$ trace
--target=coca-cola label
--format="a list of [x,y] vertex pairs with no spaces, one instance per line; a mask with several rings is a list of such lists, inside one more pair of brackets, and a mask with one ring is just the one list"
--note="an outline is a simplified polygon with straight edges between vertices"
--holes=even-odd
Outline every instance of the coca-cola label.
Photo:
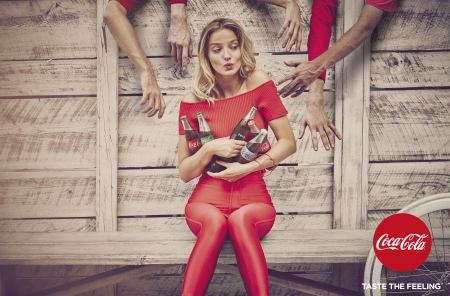
[[214,138],[215,140],[214,135],[208,135],[210,136],[201,137],[200,139],[201,145],[204,145],[210,141],[214,140]]
[[245,145],[245,147],[241,149],[240,153],[242,157],[248,161],[252,161],[257,155],[257,153],[255,153],[251,152]]
[[199,138],[195,139],[194,139],[187,142],[189,150],[193,151],[197,151],[201,146],[201,143]]
[[259,151],[260,153],[264,153],[270,150],[271,147],[269,142],[265,140],[262,144]]
[[388,217],[381,222],[375,231],[373,239],[373,245],[374,251],[377,257],[383,265],[392,270],[399,272],[405,272],[413,270],[425,262],[429,255],[432,246],[431,234],[426,224],[420,219],[413,215],[405,213],[398,213]]

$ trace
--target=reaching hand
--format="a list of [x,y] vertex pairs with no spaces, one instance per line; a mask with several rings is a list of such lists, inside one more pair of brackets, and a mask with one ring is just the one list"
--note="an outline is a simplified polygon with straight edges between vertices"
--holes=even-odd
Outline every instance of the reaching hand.
[[174,60],[183,70],[187,70],[188,61],[188,57],[192,57],[192,43],[191,36],[187,22],[185,8],[185,4],[181,3],[171,4],[171,20],[169,32],[167,42],[167,48]]
[[290,1],[285,7],[285,20],[282,27],[279,32],[277,36],[279,39],[283,34],[288,29],[282,45],[284,49],[286,46],[286,51],[290,53],[291,47],[295,45],[295,50],[299,53],[302,40],[302,31],[301,14],[300,9],[296,1]]
[[218,173],[214,173],[208,172],[206,173],[212,177],[217,178],[219,178],[225,180],[229,182],[234,182],[243,177],[249,174],[250,172],[246,166],[237,162],[230,163],[218,160],[217,163],[225,167],[226,167],[226,169]]
[[311,83],[315,81],[322,71],[311,61],[289,61],[284,63],[290,67],[296,67],[288,75],[277,81],[277,86],[289,80],[293,80],[291,82],[278,91],[278,94],[283,97],[291,96],[294,97],[299,96]]
[[310,129],[312,142],[314,150],[317,151],[318,149],[318,143],[317,132],[319,132],[321,139],[326,150],[329,150],[330,148],[334,148],[334,133],[339,140],[343,139],[340,134],[328,117],[324,109],[323,96],[323,88],[321,92],[315,92],[310,90],[307,101],[306,108],[302,116],[300,126],[299,139],[301,139],[305,133],[306,126],[309,126]]
[[142,99],[139,104],[144,105],[148,100],[148,106],[141,112],[145,113],[149,112],[148,115],[150,117],[154,116],[155,114],[159,112],[158,117],[160,119],[163,115],[166,107],[164,99],[157,82],[155,77],[153,73],[150,74],[144,73],[141,76],[141,85],[143,93]]

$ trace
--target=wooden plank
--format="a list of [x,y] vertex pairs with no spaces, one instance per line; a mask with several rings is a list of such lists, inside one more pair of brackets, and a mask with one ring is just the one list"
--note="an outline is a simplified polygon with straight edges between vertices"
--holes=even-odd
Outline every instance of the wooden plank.
[[450,75],[447,74],[450,72],[450,52],[404,52],[399,53],[393,52],[377,53],[373,53],[371,57],[371,87],[387,89],[400,88],[437,87],[450,86]]
[[[165,114],[162,119],[152,118],[148,118],[147,115],[142,113],[139,105],[140,97],[119,97],[119,167],[140,167],[177,166],[178,126],[179,102],[182,97],[169,95],[164,97],[167,106]],[[303,139],[297,142],[297,153],[285,159],[282,163],[333,163],[333,151],[326,151],[322,146],[318,151],[314,151],[312,147],[309,129],[308,128]],[[287,98],[281,99],[288,110],[288,118],[293,129],[294,135],[298,135],[300,125],[301,117],[304,112],[306,93],[299,98]],[[332,121],[334,118],[334,92],[325,92],[324,98],[325,102],[325,110]],[[276,140],[271,129],[269,133],[269,138],[274,145]]]
[[[182,276],[160,277],[151,277],[147,276],[142,278],[118,284],[118,289],[119,295],[137,295],[160,296],[158,295],[173,296],[180,295],[182,284]],[[216,271],[205,295],[208,296],[222,295],[220,296],[242,295],[246,295],[246,293],[241,277],[237,275],[226,274],[228,275],[218,274]],[[273,284],[269,280],[270,296],[277,296],[292,295],[301,296],[306,296],[310,294],[300,292]],[[328,283],[330,275],[328,274],[310,274],[308,275],[302,275],[302,277]]]
[[374,91],[371,95],[370,127],[369,132],[370,146],[370,161],[399,160],[450,160],[450,152],[448,145],[450,138],[450,90],[406,90],[404,91]]
[[97,2],[97,114],[97,120],[96,187],[96,211],[97,231],[117,231],[117,185],[118,155],[118,83],[117,79],[118,75],[118,46],[108,29],[103,21],[103,13],[109,0],[102,0]]
[[[195,235],[185,232],[169,232],[138,232],[130,233],[126,232],[66,233],[0,233],[0,264],[37,264],[56,265],[66,264],[123,265],[158,264],[185,264],[188,258],[195,239]],[[262,241],[262,246],[268,263],[328,263],[351,262],[364,262],[372,244],[373,230],[338,230],[320,230],[272,231]],[[223,247],[219,262],[225,264],[235,264],[235,258],[231,244],[227,242]]]
[[[192,87],[193,79],[198,62],[197,58],[192,58],[187,71],[182,72],[174,62],[172,58],[162,58],[156,57],[149,59],[158,80],[158,84],[162,92],[170,94],[183,94],[189,91]],[[271,78],[275,80],[284,76],[291,71],[283,62],[288,59],[297,60],[307,60],[307,54],[296,54],[294,55],[268,55],[256,56],[257,68],[262,69],[267,72]],[[140,79],[140,75],[129,59],[119,59],[119,93],[123,95],[130,94],[142,94]],[[325,85],[326,90],[334,90],[334,70],[330,69],[327,73],[327,79]]]
[[[337,263],[333,265],[332,278],[332,284],[337,287],[340,287],[354,291],[362,295],[364,292],[362,285],[364,281],[363,277],[364,275],[364,269],[365,263]],[[335,293],[331,293],[330,296],[336,296],[342,294]]]
[[[426,224],[431,231],[440,231],[441,228],[444,227],[450,228],[450,213],[447,209],[442,211],[430,213],[421,217],[422,221]],[[379,224],[383,220],[389,216],[393,214],[397,213],[397,211],[372,211],[368,213],[368,229],[375,229]]]
[[[358,48],[343,60],[343,97],[347,99],[343,101],[343,109],[342,116],[343,120],[342,131],[341,182],[341,196],[334,199],[334,228],[340,228],[353,229],[364,228],[365,220],[365,210],[366,196],[364,193],[365,186],[363,183],[364,179],[364,155],[363,151],[367,145],[363,133],[367,114],[363,109],[368,108],[364,95],[368,80],[365,76],[366,72],[365,68],[369,66],[365,61],[364,55],[367,54],[367,46],[365,45]],[[358,1],[357,4],[348,2],[344,2],[344,31],[350,29],[356,22],[364,5],[364,1]]]
[[[205,25],[215,18],[225,17],[234,19],[243,27],[252,40],[255,52],[285,52],[285,49],[281,48],[283,38],[278,39],[276,36],[284,21],[285,15],[285,9],[276,6],[260,3],[256,1],[247,1],[233,0],[225,2],[221,1],[193,0],[189,2],[187,6],[187,12],[188,22],[192,36],[193,42],[194,54],[197,54],[198,41],[201,32]],[[166,47],[170,18],[169,9],[166,1],[161,0],[138,3],[129,17],[144,50],[147,55],[155,56],[168,55]],[[309,33],[309,23],[311,12],[312,0],[296,0],[301,9],[303,25],[301,51],[307,51],[307,37]]]
[[450,190],[450,162],[430,162],[410,163],[407,162],[403,163],[374,163],[369,166],[369,199],[368,210],[398,210],[411,203],[421,198],[435,194],[449,192]]
[[0,164],[1,170],[47,169],[93,169],[95,165],[95,127],[96,103],[94,98],[48,98],[46,99],[6,99],[0,100],[0,120],[2,124],[0,128]]
[[[163,217],[141,218],[122,218],[118,217],[118,231],[136,232],[145,231],[189,231],[184,217]],[[274,226],[273,226],[272,230],[287,230],[310,229],[332,229],[332,214],[312,214],[308,215],[304,215],[277,215]]]
[[[119,171],[118,208],[118,216],[154,215],[173,214],[183,214],[185,205],[197,181],[192,181],[186,184],[180,180],[176,169],[160,169],[156,170],[125,170]],[[279,166],[266,180],[266,184],[278,212],[331,212],[332,206],[332,165],[317,165],[315,166],[307,166],[289,167]]]
[[[19,287],[17,296],[28,296],[34,293],[55,287],[56,286],[68,284],[75,281],[80,280],[80,277],[60,277],[58,278],[51,278],[45,279],[47,278],[35,279],[18,279]],[[76,296],[98,296],[95,290],[84,293],[81,293]]]
[[46,218],[95,217],[95,171],[36,171],[34,172],[0,172],[0,200],[2,204],[0,208],[0,216],[4,219],[27,218]]
[[[97,274],[96,272],[97,266],[93,265],[16,265],[16,274],[18,278],[23,279],[46,278],[55,278],[64,277],[81,278],[91,276]],[[322,273],[321,274],[331,273],[332,264],[277,264],[273,263],[268,265],[268,268],[283,272],[294,274],[305,275]],[[183,275],[185,267],[184,265],[171,265],[170,267],[158,269],[148,274],[147,276],[166,276]],[[108,266],[112,268],[118,268],[121,266]],[[216,270],[216,274],[221,272]]]
[[40,219],[36,220],[32,219],[22,220],[13,219],[13,220],[2,219],[0,222],[0,232],[81,232],[96,231],[95,219]]
[[410,0],[406,1],[397,1],[397,9],[395,13],[385,13],[376,28],[372,36],[372,51],[385,50],[443,50],[450,49],[450,40],[441,36],[450,36],[450,4],[448,1],[436,0],[425,1],[419,0]]
[[17,295],[18,293],[18,288],[16,275],[15,266],[11,266],[5,265],[4,266],[0,266],[0,295],[3,296],[8,296]]
[[53,296],[62,295],[67,296],[76,295],[106,286],[130,279],[142,276],[159,268],[164,268],[168,266],[148,265],[146,266],[127,266],[97,274],[93,276],[75,281],[32,294],[31,296],[38,296],[40,295]]
[[50,59],[75,58],[96,58],[95,28],[96,10],[95,1],[83,0],[72,0],[59,3],[52,0],[34,0],[30,1],[0,1],[0,8],[0,48],[0,60]]
[[0,97],[7,96],[32,96],[85,95],[91,95],[96,93],[96,64],[95,60],[87,60],[81,59],[79,60],[60,60],[38,61],[7,61],[0,63],[0,83],[2,86],[0,92]]

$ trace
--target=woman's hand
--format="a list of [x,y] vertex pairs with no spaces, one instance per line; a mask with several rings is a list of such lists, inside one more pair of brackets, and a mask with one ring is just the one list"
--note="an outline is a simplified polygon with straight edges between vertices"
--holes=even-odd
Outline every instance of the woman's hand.
[[208,172],[206,173],[212,177],[217,178],[219,178],[225,180],[229,182],[234,182],[252,172],[251,167],[247,164],[242,164],[237,162],[229,163],[222,161],[217,161],[215,162],[227,168],[225,170],[217,173]]
[[229,139],[229,137],[222,137],[224,138],[219,138],[209,142],[204,145],[205,147],[206,148],[214,154],[221,157],[228,158],[234,157],[238,155],[240,151],[246,144],[246,142],[232,139]]

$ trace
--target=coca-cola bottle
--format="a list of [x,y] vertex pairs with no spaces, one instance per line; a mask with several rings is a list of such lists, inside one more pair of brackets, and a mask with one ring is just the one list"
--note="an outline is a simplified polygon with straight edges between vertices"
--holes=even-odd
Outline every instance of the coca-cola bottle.
[[[252,105],[251,109],[249,111],[246,116],[243,117],[233,130],[231,136],[230,134],[230,139],[245,141],[250,131],[250,129],[248,126],[248,121],[253,119],[258,108],[256,105]],[[223,161],[230,162],[236,161],[237,157],[233,158],[234,157],[230,158],[221,158]]]
[[265,137],[267,136],[267,130],[263,129],[262,129],[258,135],[249,141],[245,147],[241,149],[240,153],[238,157],[238,162],[242,164],[244,164],[252,161],[257,156]]
[[[215,139],[215,137],[211,129],[206,121],[202,112],[199,112],[196,114],[198,119],[199,124],[199,128],[200,142],[202,146],[211,141]],[[211,160],[209,164],[206,166],[205,171],[218,172],[219,172],[225,169],[225,167],[221,166],[220,165],[216,163],[217,156],[214,155]]]
[[[265,153],[271,149],[271,146],[267,136],[266,135],[258,153],[260,154],[264,154]],[[252,134],[251,135],[252,138],[256,137],[260,132],[260,131],[253,120],[248,121],[248,125]],[[267,170],[272,170],[276,168],[276,165],[272,167],[268,167]]]
[[[249,120],[248,125],[250,129],[252,138],[256,137],[260,132],[259,128],[256,125],[254,121],[255,120]],[[263,154],[270,150],[271,148],[270,142],[268,141],[267,137],[265,137],[263,142],[258,153]]]
[[245,141],[250,131],[250,129],[248,126],[248,122],[249,120],[253,120],[256,112],[258,108],[256,105],[252,105],[251,109],[249,111],[245,117],[241,119],[241,121],[237,124],[232,133],[229,139],[233,139]]
[[195,154],[201,147],[200,136],[198,132],[192,127],[187,118],[188,117],[184,115],[180,117],[181,122],[182,122],[185,133],[185,136],[189,150],[190,154],[191,155]]

